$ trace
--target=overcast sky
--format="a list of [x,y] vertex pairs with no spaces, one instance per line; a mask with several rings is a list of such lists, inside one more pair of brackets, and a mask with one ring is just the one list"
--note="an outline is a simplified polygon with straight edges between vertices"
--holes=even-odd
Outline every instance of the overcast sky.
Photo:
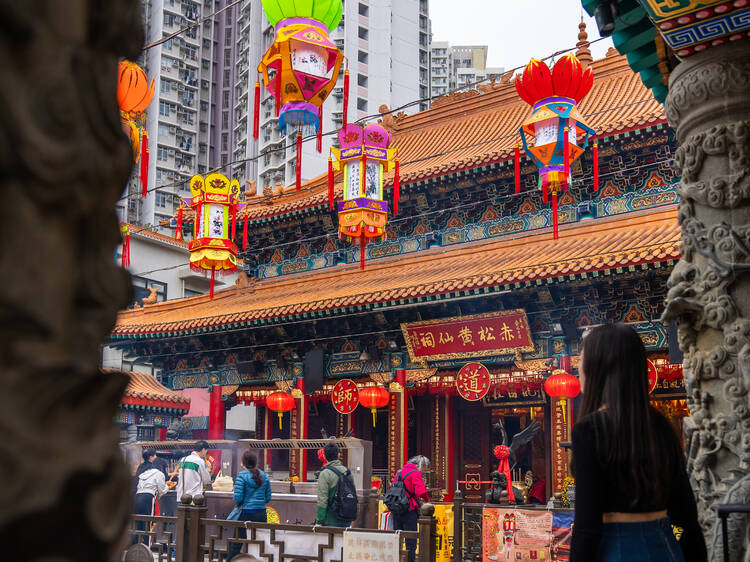
[[[543,58],[557,51],[575,46],[582,13],[587,26],[588,40],[592,41],[600,37],[595,22],[582,9],[580,0],[429,0],[429,7],[432,24],[432,41],[447,41],[453,45],[469,44],[488,45],[488,66],[509,69],[526,64],[531,57]],[[609,47],[613,45],[610,37],[591,46],[592,56],[596,59],[603,57]]]

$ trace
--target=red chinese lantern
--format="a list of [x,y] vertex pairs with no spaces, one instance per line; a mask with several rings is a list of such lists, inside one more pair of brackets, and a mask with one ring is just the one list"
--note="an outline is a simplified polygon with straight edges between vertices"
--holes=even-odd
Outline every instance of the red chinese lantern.
[[266,405],[270,410],[278,413],[279,421],[279,427],[281,430],[283,413],[292,410],[295,406],[295,402],[291,394],[279,391],[276,391],[267,396],[266,401]]
[[562,370],[557,370],[544,382],[544,389],[548,396],[559,398],[563,409],[563,418],[565,422],[566,399],[575,397],[580,394],[581,388],[578,378]]
[[386,406],[389,401],[389,393],[385,388],[378,386],[371,387],[366,387],[359,392],[359,399],[361,404],[371,410],[373,418],[373,428],[376,424],[376,419],[377,409]]

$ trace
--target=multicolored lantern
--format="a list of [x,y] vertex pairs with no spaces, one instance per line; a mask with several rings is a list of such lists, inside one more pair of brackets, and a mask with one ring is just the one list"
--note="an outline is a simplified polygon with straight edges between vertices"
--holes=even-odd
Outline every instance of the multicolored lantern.
[[[195,212],[193,239],[189,245],[191,269],[195,271],[211,271],[210,298],[214,296],[215,273],[229,273],[237,271],[237,247],[233,241],[236,228],[236,219],[239,208],[240,185],[238,179],[230,180],[222,174],[212,173],[207,176],[195,175],[190,180],[191,197],[187,203]],[[230,221],[232,231],[230,235]]]
[[[360,267],[364,270],[365,246],[368,240],[385,240],[388,209],[388,205],[383,199],[383,185],[384,173],[397,167],[397,150],[389,148],[390,134],[379,124],[370,124],[363,129],[359,124],[349,124],[343,126],[338,135],[340,149],[331,148],[332,158],[329,162],[329,207],[333,208],[333,170],[344,170],[344,201],[338,203],[339,237],[351,241],[360,240]],[[395,187],[399,182],[395,178],[394,193],[394,209],[397,205],[398,191]]]
[[148,80],[144,72],[137,64],[124,60],[119,63],[117,95],[123,129],[130,138],[133,151],[133,163],[141,162],[141,173],[142,196],[146,197],[148,189],[148,134],[146,130],[146,122],[145,110],[153,99],[155,86],[153,78],[149,86]]
[[544,386],[545,393],[551,397],[560,399],[563,415],[563,422],[567,416],[565,415],[567,398],[574,398],[580,394],[581,388],[579,379],[563,370],[555,370],[551,376],[545,381]]
[[291,410],[295,408],[295,401],[291,394],[285,392],[277,391],[267,396],[266,401],[266,407],[270,410],[278,413],[279,425],[280,430],[282,427],[283,413]]
[[361,404],[365,407],[370,409],[372,413],[373,423],[374,428],[376,425],[376,421],[377,409],[385,406],[388,404],[390,397],[388,390],[380,386],[374,386],[370,387],[366,387],[359,391],[359,399]]
[[[309,0],[302,2],[291,0],[261,0],[269,22],[275,27],[275,39],[258,66],[265,87],[275,99],[279,128],[283,135],[296,134],[297,150],[296,185],[299,190],[301,185],[301,162],[302,134],[318,134],[318,151],[322,151],[322,105],[335,86],[344,56],[329,38],[329,33],[339,25],[343,10],[342,0]],[[260,98],[260,83],[257,81],[255,95],[255,123],[253,132],[256,140],[258,133]]]
[[[558,239],[557,193],[569,186],[571,174],[570,166],[585,150],[590,136],[595,134],[594,130],[583,121],[576,107],[593,86],[593,72],[590,67],[584,70],[575,55],[567,54],[558,61],[551,71],[544,62],[534,59],[527,64],[522,75],[516,78],[515,87],[520,97],[533,107],[531,119],[523,124],[520,129],[524,149],[539,168],[539,186],[542,190],[544,203],[552,196],[553,238]],[[519,169],[519,150],[515,150],[516,192],[520,192]],[[586,134],[582,143],[578,145],[578,136],[582,133]],[[533,145],[528,141],[533,138]]]

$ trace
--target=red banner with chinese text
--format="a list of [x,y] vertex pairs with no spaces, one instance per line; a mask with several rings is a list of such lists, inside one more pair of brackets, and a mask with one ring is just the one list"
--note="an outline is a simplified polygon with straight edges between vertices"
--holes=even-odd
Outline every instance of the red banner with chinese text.
[[401,325],[409,353],[413,361],[422,361],[498,355],[521,351],[533,351],[534,347],[525,311],[521,310],[514,310],[488,314],[476,315],[405,324]]

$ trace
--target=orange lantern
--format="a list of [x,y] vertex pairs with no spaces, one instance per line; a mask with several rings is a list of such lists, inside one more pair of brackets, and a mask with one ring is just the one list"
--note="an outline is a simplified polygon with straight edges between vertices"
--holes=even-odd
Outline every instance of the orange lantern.
[[555,397],[560,399],[563,410],[563,418],[565,422],[566,399],[575,397],[579,395],[581,390],[580,382],[578,378],[562,370],[555,370],[551,376],[544,382],[544,391],[551,397]]
[[378,386],[371,387],[366,387],[359,392],[360,403],[371,410],[373,418],[373,428],[376,424],[376,420],[377,408],[383,407],[387,405],[389,401],[389,393],[385,388]]
[[140,157],[141,163],[141,181],[143,198],[147,193],[148,161],[148,135],[145,124],[145,111],[152,100],[154,95],[154,80],[149,84],[145,73],[137,64],[124,60],[119,63],[117,97],[120,110],[123,129],[130,139],[133,151],[133,162],[137,163]]
[[279,427],[281,430],[283,413],[292,410],[295,406],[295,402],[291,394],[279,391],[277,391],[270,394],[266,399],[266,405],[270,410],[278,413],[279,423]]

